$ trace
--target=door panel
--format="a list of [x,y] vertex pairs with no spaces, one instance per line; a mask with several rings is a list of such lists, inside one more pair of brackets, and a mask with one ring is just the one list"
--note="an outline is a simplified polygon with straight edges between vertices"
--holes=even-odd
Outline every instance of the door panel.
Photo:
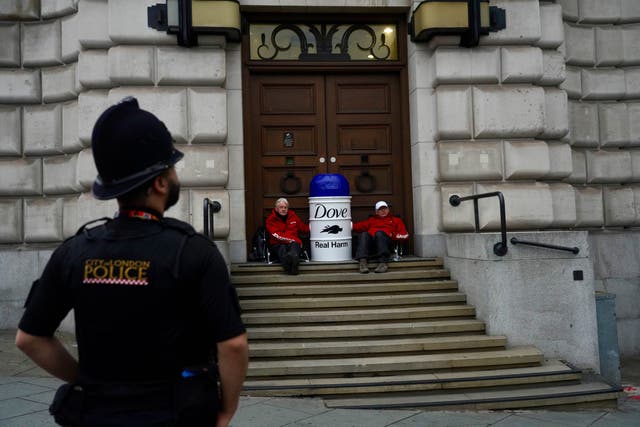
[[382,152],[391,153],[390,136],[391,130],[389,126],[385,125],[355,125],[341,126],[338,130],[338,154],[360,154],[364,152]]
[[253,183],[254,200],[248,200],[248,205],[252,207],[255,217],[253,230],[269,214],[276,200],[280,197],[287,197],[291,206],[303,219],[307,219],[308,189],[311,178],[324,170],[318,162],[318,158],[326,155],[324,101],[324,77],[317,75],[260,75],[251,79],[251,116],[252,130],[251,151],[249,155],[256,156],[253,163],[259,171],[248,177]]
[[319,106],[317,102],[319,96],[325,94],[318,94],[317,89],[316,82],[312,80],[308,82],[300,81],[296,82],[297,78],[290,82],[265,81],[263,86],[260,89],[260,111],[262,115],[273,114],[288,114],[301,115],[310,114],[315,115]]
[[[294,153],[298,154],[315,155],[318,151],[318,142],[315,126],[275,126],[263,126],[261,130],[261,140],[262,156],[269,156],[275,155],[280,156],[285,156]],[[288,150],[289,147],[285,146],[284,139],[288,137],[286,133],[290,133],[289,144],[295,145],[295,150]]]
[[314,175],[322,173],[341,173],[349,182],[352,199],[352,218],[354,222],[365,219],[374,212],[373,207],[376,201],[385,200],[390,204],[394,213],[404,217],[404,197],[411,189],[411,184],[403,182],[405,176],[403,163],[401,98],[398,73],[338,74],[320,74],[304,74],[252,75],[250,79],[250,135],[245,152],[248,157],[247,164],[251,169],[247,176],[248,194],[252,195],[247,201],[247,217],[249,230],[254,230],[270,212],[277,198],[285,196],[301,218],[308,220],[309,184]]
[[[352,199],[352,217],[355,221],[364,219],[374,213],[373,208],[375,202],[382,199],[387,201],[395,214],[403,215],[402,161],[402,149],[399,83],[396,74],[373,74],[371,75],[341,75],[327,76],[327,119],[328,151],[337,153],[338,162],[329,166],[330,173],[339,173],[347,177],[350,184]],[[400,179],[394,180],[394,168],[395,172]]]

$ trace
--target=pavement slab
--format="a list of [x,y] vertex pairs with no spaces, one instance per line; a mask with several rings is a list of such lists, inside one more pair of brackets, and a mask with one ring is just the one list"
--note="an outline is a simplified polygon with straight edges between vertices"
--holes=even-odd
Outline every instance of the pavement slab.
[[[617,408],[592,410],[478,411],[445,411],[399,410],[349,410],[328,408],[321,398],[283,398],[242,396],[237,414],[231,422],[232,427],[443,427],[529,427],[620,427],[640,426],[640,377],[636,376],[640,369],[640,358],[623,363],[622,375],[624,391]],[[14,347],[15,331],[0,331],[0,427],[35,427],[56,425],[47,410],[56,389],[62,382],[36,367]],[[67,342],[72,348],[74,343]]]

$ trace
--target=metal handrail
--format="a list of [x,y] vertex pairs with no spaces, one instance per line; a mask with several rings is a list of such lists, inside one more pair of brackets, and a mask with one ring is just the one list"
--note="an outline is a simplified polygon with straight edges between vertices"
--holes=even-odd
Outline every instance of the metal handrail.
[[479,222],[478,199],[490,197],[498,197],[499,201],[501,230],[501,241],[494,244],[493,250],[495,255],[499,256],[503,256],[508,252],[507,243],[506,218],[504,196],[500,191],[496,192],[485,193],[462,197],[455,195],[450,196],[449,203],[454,207],[459,206],[462,201],[473,200],[474,204],[475,226],[475,231],[479,233]]
[[571,252],[574,254],[578,254],[580,250],[578,247],[569,247],[535,242],[520,240],[515,237],[511,237],[510,242],[515,245],[520,244],[533,246],[564,251]]
[[203,202],[203,234],[212,240],[214,239],[214,219],[213,214],[219,212],[221,209],[221,204],[217,201],[213,201],[206,197]]

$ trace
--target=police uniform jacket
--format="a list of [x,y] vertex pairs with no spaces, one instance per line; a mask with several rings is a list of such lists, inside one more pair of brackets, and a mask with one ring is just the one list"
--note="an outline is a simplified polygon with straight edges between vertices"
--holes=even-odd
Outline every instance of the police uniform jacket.
[[51,336],[70,310],[74,311],[79,357],[80,378],[95,383],[163,381],[175,379],[184,367],[207,363],[215,344],[242,334],[245,330],[241,321],[236,292],[230,282],[225,262],[215,245],[184,222],[167,218],[156,220],[125,217],[118,217],[100,226],[82,229],[56,249],[39,279],[32,288],[19,326],[24,332],[38,336]]

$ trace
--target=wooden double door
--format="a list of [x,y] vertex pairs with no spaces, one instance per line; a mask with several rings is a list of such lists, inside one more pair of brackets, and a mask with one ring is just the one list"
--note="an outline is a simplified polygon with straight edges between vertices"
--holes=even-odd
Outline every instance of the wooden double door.
[[250,134],[245,137],[245,162],[247,182],[247,235],[251,236],[253,232],[270,212],[279,197],[287,197],[291,206],[302,219],[308,220],[309,183],[316,174],[337,173],[346,177],[350,186],[352,218],[354,222],[365,219],[374,212],[374,205],[380,199],[389,203],[393,212],[403,218],[408,227],[412,228],[411,207],[412,192],[409,153],[408,132],[404,124],[402,103],[407,101],[402,95],[399,73],[325,74],[255,74],[250,77],[248,106],[245,110],[246,131]]

